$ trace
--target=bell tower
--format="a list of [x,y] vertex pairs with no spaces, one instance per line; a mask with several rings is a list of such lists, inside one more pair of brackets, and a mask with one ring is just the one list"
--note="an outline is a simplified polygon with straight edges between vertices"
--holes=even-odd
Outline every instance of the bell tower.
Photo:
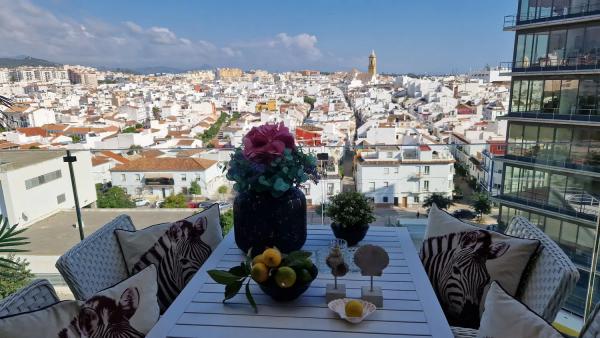
[[368,74],[371,76],[373,76],[377,74],[376,56],[374,51],[373,49],[369,57]]

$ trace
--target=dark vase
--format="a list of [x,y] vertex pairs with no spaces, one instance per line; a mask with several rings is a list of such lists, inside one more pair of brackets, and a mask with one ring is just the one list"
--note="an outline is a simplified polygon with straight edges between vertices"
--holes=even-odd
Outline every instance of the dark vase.
[[302,191],[294,187],[277,199],[269,194],[239,193],[235,199],[233,207],[235,240],[238,247],[245,252],[252,248],[252,255],[260,254],[266,247],[277,247],[281,252],[286,253],[301,249],[306,240],[307,234],[306,200]]
[[359,226],[343,227],[339,224],[335,223],[331,223],[331,227],[336,238],[347,240],[348,246],[354,246],[363,239],[366,235],[369,229],[369,225]]

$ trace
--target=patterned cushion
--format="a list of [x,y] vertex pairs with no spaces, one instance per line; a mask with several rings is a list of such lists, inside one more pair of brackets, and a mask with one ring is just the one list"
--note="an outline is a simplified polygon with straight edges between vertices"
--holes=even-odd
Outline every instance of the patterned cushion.
[[562,338],[561,334],[542,318],[526,306],[507,294],[498,283],[493,281],[485,299],[485,310],[482,315],[481,322],[477,337],[496,338],[506,337],[519,338]]
[[420,254],[422,262],[450,325],[469,328],[478,328],[481,313],[483,309],[483,301],[491,280],[499,280],[511,295],[515,294],[525,268],[539,246],[539,241],[508,236],[467,224],[440,210],[434,205],[430,211],[425,237]]
[[85,301],[63,301],[39,310],[0,318],[0,337],[6,338],[19,337],[50,337],[67,338],[90,337],[121,337],[134,338],[143,337],[155,324],[159,317],[159,311],[157,297],[156,269],[153,265],[137,274],[108,289],[102,291]]
[[130,231],[116,230],[116,234],[127,266],[130,273],[135,273],[150,265],[156,265],[158,274],[158,297],[161,313],[165,311],[213,251],[222,239],[222,234],[218,203],[199,213],[173,223],[160,224],[144,229],[136,231]]

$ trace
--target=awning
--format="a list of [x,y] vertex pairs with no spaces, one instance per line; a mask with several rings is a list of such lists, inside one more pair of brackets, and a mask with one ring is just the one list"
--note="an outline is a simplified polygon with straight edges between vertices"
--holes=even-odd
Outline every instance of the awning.
[[173,178],[173,174],[167,173],[147,173],[143,175],[146,178],[160,178],[171,179]]

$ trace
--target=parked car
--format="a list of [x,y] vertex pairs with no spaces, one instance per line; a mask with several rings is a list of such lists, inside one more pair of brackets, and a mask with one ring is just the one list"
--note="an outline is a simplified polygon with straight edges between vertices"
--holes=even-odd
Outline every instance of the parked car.
[[477,214],[474,212],[468,209],[460,209],[455,211],[451,214],[455,217],[461,219],[473,219],[477,217]]
[[137,198],[139,199],[134,199],[133,201],[137,207],[147,206],[151,204],[150,203],[147,199]]
[[207,208],[216,203],[217,203],[216,201],[212,201],[208,200],[208,201],[199,202],[198,204],[198,208]]
[[232,208],[232,204],[230,202],[224,201],[220,201],[218,202],[220,210],[221,211],[225,211],[231,208]]

